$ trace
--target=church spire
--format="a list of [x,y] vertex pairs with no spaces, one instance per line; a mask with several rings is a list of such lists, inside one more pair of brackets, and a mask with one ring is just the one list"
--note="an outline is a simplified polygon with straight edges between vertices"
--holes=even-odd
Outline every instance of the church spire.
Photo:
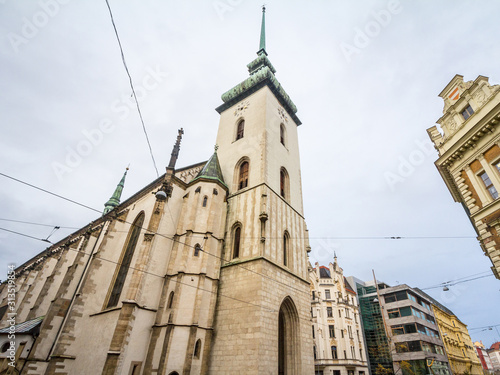
[[111,211],[117,206],[120,204],[121,193],[122,193],[127,172],[130,169],[127,167],[125,172],[121,180],[117,186],[112,196],[105,204],[105,210],[104,208],[103,215],[104,215]]
[[256,53],[259,55],[263,54],[267,55],[266,49],[265,34],[265,11],[266,9],[264,4],[262,7],[262,20],[261,27],[260,42],[259,51]]
[[171,154],[171,158],[169,163],[168,168],[175,168],[175,166],[179,153],[180,147],[180,143],[182,139],[182,135],[184,134],[183,128],[182,128],[178,130],[178,134],[176,142],[174,146]]

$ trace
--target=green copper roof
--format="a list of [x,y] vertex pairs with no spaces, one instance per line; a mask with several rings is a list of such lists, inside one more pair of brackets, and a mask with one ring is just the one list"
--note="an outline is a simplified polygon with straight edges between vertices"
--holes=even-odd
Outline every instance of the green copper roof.
[[207,162],[200,172],[198,174],[191,182],[201,178],[219,181],[225,186],[227,186],[224,181],[222,171],[219,162],[217,154],[217,145],[215,151],[215,152]]
[[117,186],[111,198],[106,202],[104,212],[103,210],[103,215],[107,214],[109,212],[121,203],[120,202],[121,195],[124,185],[125,179],[128,169],[127,167],[126,170],[121,180]]
[[260,48],[257,53],[258,57],[247,65],[250,76],[245,80],[220,96],[224,103],[215,109],[220,113],[255,92],[262,87],[267,85],[274,94],[280,103],[290,115],[297,125],[302,124],[296,115],[297,108],[289,96],[275,77],[276,70],[269,60],[265,47],[265,7],[263,7],[262,23],[261,27]]

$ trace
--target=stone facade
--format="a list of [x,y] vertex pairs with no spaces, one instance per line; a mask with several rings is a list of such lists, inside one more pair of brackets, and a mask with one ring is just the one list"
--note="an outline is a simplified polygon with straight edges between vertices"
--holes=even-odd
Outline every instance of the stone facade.
[[317,262],[314,268],[310,267],[309,276],[311,284],[311,301],[312,329],[314,333],[315,375],[369,375],[369,370],[367,364],[367,353],[364,341],[364,337],[356,294],[343,275],[343,270],[339,267],[336,256],[334,262],[327,267],[321,266]]
[[453,374],[458,375],[466,374],[479,375],[483,373],[481,364],[479,360],[473,343],[467,330],[467,326],[463,323],[448,309],[435,303],[432,306],[441,335]]
[[[245,85],[239,85],[217,110],[221,114],[215,154],[208,161],[180,169],[174,169],[182,130],[166,173],[119,205],[117,191],[107,204],[105,214],[22,265],[16,271],[16,324],[43,316],[27,345],[17,347],[16,374],[167,374],[283,374],[308,375],[314,372],[308,272],[308,236],[303,210],[297,128],[300,124],[293,104],[270,70],[266,50],[261,48]],[[7,315],[8,288],[5,282],[0,288],[0,327],[8,326]],[[7,354],[1,353],[2,368],[6,368]],[[9,339],[0,332],[0,348]]]
[[500,280],[500,204],[498,199],[500,188],[500,135],[498,126],[500,119],[500,85],[489,85],[487,77],[479,76],[473,81],[464,82],[463,76],[456,75],[439,95],[444,101],[443,116],[436,122],[441,126],[442,133],[434,126],[426,130],[440,155],[435,163],[455,201],[462,204],[478,235],[478,239],[485,255],[489,257],[493,265],[491,269],[496,277]]

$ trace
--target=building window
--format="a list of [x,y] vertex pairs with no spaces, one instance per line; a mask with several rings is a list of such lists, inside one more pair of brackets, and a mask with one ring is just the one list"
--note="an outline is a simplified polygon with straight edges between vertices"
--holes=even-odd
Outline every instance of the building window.
[[355,359],[355,350],[354,346],[351,346],[351,351],[352,359]]
[[314,359],[317,359],[316,348],[317,347],[313,346],[313,351]]
[[330,300],[331,298],[330,290],[328,289],[326,289],[325,292],[325,298],[326,300]]
[[353,336],[352,331],[352,327],[350,326],[348,326],[348,328],[349,338],[351,338],[352,340]]
[[286,139],[285,135],[286,133],[285,128],[283,124],[281,124],[280,127],[280,139],[281,145],[282,143],[285,147],[285,141]]
[[283,236],[283,264],[286,266],[288,266],[289,260],[288,261],[289,256],[288,252],[289,244],[289,236],[286,230]]
[[461,115],[463,116],[464,120],[467,120],[474,112],[471,106],[469,105],[462,111]]
[[312,327],[312,334],[313,340],[315,337],[315,329],[313,325]]
[[341,331],[341,338],[344,338],[344,329],[339,330]]
[[288,174],[285,168],[281,168],[280,173],[280,194],[284,199],[288,199],[289,197],[289,179]]
[[338,359],[337,351],[337,347],[335,346],[331,346],[332,359]]
[[331,338],[335,338],[335,330],[334,325],[329,325],[329,337]]
[[5,342],[2,346],[0,350],[1,353],[6,353],[8,350],[10,346],[10,341],[6,341],[8,342]]
[[238,189],[242,189],[247,187],[248,185],[249,164],[247,161],[246,161],[241,164],[239,171]]
[[106,307],[109,308],[117,306],[132,259],[144,221],[145,214],[142,211],[135,220],[130,229],[127,241],[115,274],[116,275]]
[[196,244],[194,250],[194,256],[199,256],[199,254],[201,250],[201,246],[198,244]]
[[168,309],[172,308],[174,296],[174,292],[172,291],[169,296],[168,303],[167,302],[167,307]]
[[246,121],[242,120],[238,123],[237,128],[236,140],[238,140],[244,137],[244,128],[245,122]]
[[201,339],[198,339],[196,342],[194,350],[194,358],[198,358],[200,357],[201,347]]
[[347,355],[346,350],[342,351],[344,352],[344,359],[347,359]]
[[349,309],[347,308],[345,308],[345,314],[346,318],[350,318]]
[[333,317],[333,314],[332,307],[327,307],[327,317]]
[[480,176],[486,188],[489,192],[491,196],[493,199],[497,199],[498,197],[498,193],[497,191],[486,172],[483,172]]
[[206,195],[203,199],[203,203],[202,206],[205,207],[207,206],[208,197]]
[[238,226],[234,229],[233,242],[233,258],[237,258],[239,257],[240,249],[241,229],[241,228],[242,227]]
[[340,308],[338,311],[339,313],[339,317],[342,317]]

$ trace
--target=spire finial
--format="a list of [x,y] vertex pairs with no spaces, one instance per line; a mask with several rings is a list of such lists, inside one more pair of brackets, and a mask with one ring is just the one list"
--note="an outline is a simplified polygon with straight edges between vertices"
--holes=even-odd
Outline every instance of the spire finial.
[[217,144],[214,146],[214,149],[215,153],[216,153],[219,147]]
[[265,36],[265,9],[266,11],[265,4],[262,7],[262,19],[261,28],[260,41],[259,52],[258,50],[257,54],[260,55],[263,53],[267,55],[266,49]]
[[182,128],[178,130],[178,134],[176,142],[174,145],[173,150],[171,154],[171,158],[169,163],[168,168],[174,168],[179,154],[180,147],[180,143],[182,139],[182,135],[184,134],[183,128]]
[[103,216],[104,215],[111,211],[117,206],[121,203],[120,202],[122,191],[124,187],[125,177],[126,179],[127,172],[129,169],[130,164],[128,165],[126,169],[122,178],[116,188],[112,196],[105,204],[105,208],[103,212]]

